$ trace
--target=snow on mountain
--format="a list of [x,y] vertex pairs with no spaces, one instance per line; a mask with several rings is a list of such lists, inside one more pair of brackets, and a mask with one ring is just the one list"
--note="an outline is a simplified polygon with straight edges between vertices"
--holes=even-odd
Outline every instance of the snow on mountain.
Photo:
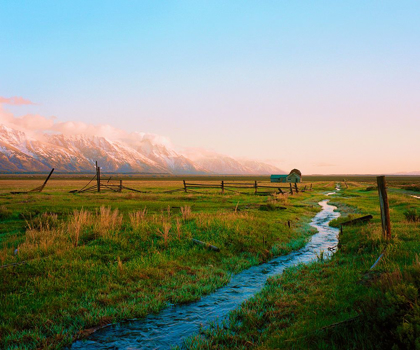
[[45,133],[36,138],[28,137],[24,132],[10,128],[0,124],[0,172],[25,172],[46,171],[53,167],[58,171],[65,172],[93,172],[96,160],[105,172],[167,173],[176,174],[203,174],[207,173],[226,174],[267,174],[282,171],[277,168],[260,162],[245,160],[237,160],[231,157],[213,153],[203,154],[193,161],[187,156],[177,153],[166,144],[153,142],[149,139],[140,137],[133,142],[112,141],[104,137],[92,136],[66,136],[62,134],[49,134]]
[[219,174],[234,175],[259,174],[285,173],[284,171],[274,166],[264,163],[256,161],[243,159],[238,160],[231,157],[207,150],[194,150],[192,151],[186,151],[186,154],[189,158],[194,160],[194,163],[203,168],[208,170],[213,173]]

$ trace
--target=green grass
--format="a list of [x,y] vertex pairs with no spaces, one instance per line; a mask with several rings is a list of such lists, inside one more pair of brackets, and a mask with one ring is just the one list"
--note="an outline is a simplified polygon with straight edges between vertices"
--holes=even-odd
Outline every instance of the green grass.
[[[376,191],[365,191],[365,184],[353,184],[332,200],[345,217],[356,214],[371,214],[375,217],[370,223],[345,228],[340,240],[338,252],[329,260],[291,268],[281,275],[270,279],[262,291],[229,315],[225,327],[211,328],[188,340],[188,347],[194,349],[243,349],[247,348],[268,349],[420,349],[420,316],[419,299],[420,277],[420,223],[407,220],[404,214],[407,208],[419,207],[420,201],[390,187],[389,196],[393,238],[388,243],[382,239],[378,198]],[[386,254],[373,271],[369,269],[386,247]]]
[[[76,338],[88,334],[90,328],[126,319],[143,317],[160,310],[170,303],[183,303],[197,299],[226,284],[231,274],[303,246],[313,232],[308,223],[318,210],[316,204],[323,196],[314,191],[287,197],[280,196],[222,195],[211,192],[204,194],[162,194],[161,191],[180,187],[179,181],[133,181],[129,186],[152,191],[147,194],[125,193],[69,194],[69,190],[82,187],[86,180],[61,179],[51,183],[44,193],[10,195],[10,190],[35,188],[39,180],[4,180],[1,196],[3,205],[0,209],[0,264],[12,264],[25,261],[26,264],[1,269],[0,302],[0,349],[58,349],[69,344]],[[191,242],[191,237],[218,246],[221,250],[218,254]],[[317,184],[318,192],[333,188],[330,183]],[[289,220],[293,224],[290,230],[287,224]],[[19,247],[18,255],[13,253]]]

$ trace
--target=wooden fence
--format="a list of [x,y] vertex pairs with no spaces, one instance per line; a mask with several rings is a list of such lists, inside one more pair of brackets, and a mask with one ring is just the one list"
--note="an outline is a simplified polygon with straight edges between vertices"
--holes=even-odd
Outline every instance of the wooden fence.
[[[294,193],[303,192],[310,190],[312,190],[312,184],[299,188],[297,183],[289,183],[289,186],[269,185],[258,183],[257,181],[251,182],[229,182],[225,181],[208,183],[204,183],[188,182],[185,180],[183,180],[184,193],[191,192],[201,193],[197,190],[202,189],[219,189],[223,195],[226,191],[231,192],[244,194],[248,194],[262,195],[274,193],[279,194],[289,194],[293,195]],[[245,192],[246,190],[250,190],[249,192]]]
[[[119,180],[116,184],[115,182],[111,182],[112,176],[106,181],[101,179],[101,168],[96,164],[96,173],[94,177],[84,187],[79,190],[73,190],[69,192],[72,193],[100,192],[104,190],[110,190],[114,192],[120,192],[124,189],[131,191],[142,193],[148,193],[148,192],[135,189],[125,186],[123,186],[123,181]],[[96,184],[91,185],[92,181],[96,181]]]

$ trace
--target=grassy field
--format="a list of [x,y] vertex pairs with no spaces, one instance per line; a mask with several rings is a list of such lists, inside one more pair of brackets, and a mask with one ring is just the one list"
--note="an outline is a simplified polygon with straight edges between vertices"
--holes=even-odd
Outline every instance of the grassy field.
[[[149,192],[144,194],[131,192],[113,193],[69,194],[70,190],[82,188],[89,177],[55,176],[42,193],[11,195],[11,191],[29,190],[40,185],[42,175],[0,178],[0,265],[20,264],[0,269],[2,283],[0,287],[0,348],[9,349],[63,348],[77,338],[86,336],[98,326],[159,311],[170,303],[183,303],[195,300],[227,283],[231,274],[303,246],[313,232],[308,223],[319,209],[316,203],[335,187],[335,181],[329,178],[314,183],[314,191],[288,196],[228,194],[222,195],[215,190],[204,193],[163,193],[183,186],[179,178],[124,178],[124,185]],[[389,185],[393,239],[388,243],[381,239],[378,201],[374,178],[347,179],[339,196],[330,198],[346,218],[368,213],[374,215],[374,220],[367,225],[345,228],[338,251],[333,259],[291,269],[281,276],[271,279],[263,291],[231,315],[228,329],[211,329],[205,335],[191,339],[191,348],[285,348],[341,348],[344,343],[346,348],[405,348],[418,346],[419,324],[418,292],[420,276],[419,255],[419,199],[409,196],[418,193],[419,178],[390,179]],[[191,242],[192,237],[221,248],[219,253]],[[386,255],[374,271],[368,269],[386,246]],[[230,177],[230,181],[247,181],[251,179]]]
[[[0,349],[18,349],[61,348],[79,337],[85,336],[96,327],[125,319],[144,316],[160,310],[170,303],[183,303],[197,299],[226,284],[231,274],[303,246],[307,238],[314,233],[308,223],[319,209],[316,203],[336,185],[331,181],[317,183],[314,191],[287,196],[228,194],[222,195],[214,190],[204,194],[179,192],[171,194],[163,192],[183,187],[179,179],[136,179],[124,177],[124,185],[150,192],[143,194],[131,192],[115,193],[111,192],[70,194],[70,190],[82,188],[86,183],[87,177],[57,176],[50,180],[44,192],[12,195],[11,191],[29,190],[40,185],[42,176],[6,177],[0,179],[0,264],[9,266],[1,268],[0,303]],[[191,237],[221,248],[219,253],[192,243]],[[230,177],[231,181],[240,181],[244,179]]]
[[[412,197],[413,192],[419,194],[419,183],[390,182],[389,197],[393,239],[387,243],[382,237],[377,189],[369,183],[351,182],[339,194],[331,197],[331,203],[337,206],[343,216],[331,224],[337,226],[342,222],[361,215],[372,214],[374,218],[370,223],[344,227],[341,235],[337,253],[329,261],[320,260],[312,264],[299,266],[289,269],[280,276],[270,279],[262,291],[231,314],[225,327],[212,328],[188,341],[190,349],[244,349],[248,348],[267,349],[420,349],[420,309],[419,304],[420,270],[420,199]],[[370,269],[383,251],[385,255],[374,269]]]

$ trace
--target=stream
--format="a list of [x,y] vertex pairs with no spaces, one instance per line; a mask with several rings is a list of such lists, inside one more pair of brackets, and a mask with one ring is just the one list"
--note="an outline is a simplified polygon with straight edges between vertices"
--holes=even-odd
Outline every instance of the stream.
[[131,349],[170,349],[175,346],[182,346],[183,340],[198,333],[201,327],[207,327],[210,323],[220,322],[225,319],[229,312],[237,308],[244,302],[262,289],[267,279],[275,275],[281,274],[286,268],[302,263],[308,263],[315,260],[322,253],[325,258],[333,254],[328,248],[337,246],[339,229],[328,226],[330,221],[340,216],[339,212],[334,212],[335,207],[328,204],[328,200],[324,200],[318,203],[323,208],[312,220],[310,225],[319,231],[312,236],[307,244],[302,248],[287,255],[277,257],[266,263],[252,267],[233,276],[228,284],[209,295],[203,296],[200,300],[186,304],[168,306],[159,313],[149,315],[145,318],[118,323],[100,329],[85,339],[73,343],[71,349]]

